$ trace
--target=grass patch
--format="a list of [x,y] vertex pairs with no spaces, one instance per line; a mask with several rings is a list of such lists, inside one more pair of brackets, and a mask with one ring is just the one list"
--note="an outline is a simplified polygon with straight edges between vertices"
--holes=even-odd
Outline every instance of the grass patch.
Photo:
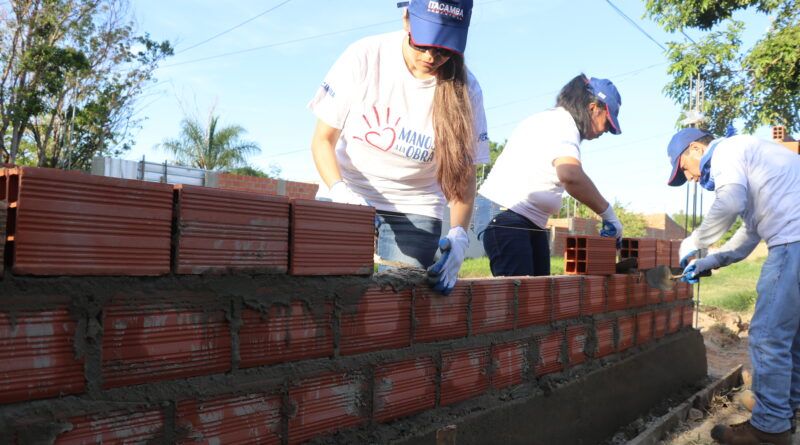
[[[466,258],[459,273],[459,278],[477,278],[492,277],[488,257],[480,257],[478,258]],[[551,257],[551,274],[556,275],[564,274],[564,259],[561,257]]]
[[766,257],[761,257],[750,260],[745,260],[714,271],[712,277],[701,279],[701,288],[700,296],[701,304],[708,305],[739,312],[747,312],[753,309],[756,298],[756,285],[761,269]]

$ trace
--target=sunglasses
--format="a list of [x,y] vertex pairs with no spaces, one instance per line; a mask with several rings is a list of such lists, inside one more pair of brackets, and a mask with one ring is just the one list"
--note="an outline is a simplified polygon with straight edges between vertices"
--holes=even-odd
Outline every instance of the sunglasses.
[[452,57],[455,53],[447,49],[437,47],[429,46],[422,46],[414,44],[409,32],[408,37],[408,42],[410,47],[416,51],[421,53],[430,52],[433,56],[448,57]]

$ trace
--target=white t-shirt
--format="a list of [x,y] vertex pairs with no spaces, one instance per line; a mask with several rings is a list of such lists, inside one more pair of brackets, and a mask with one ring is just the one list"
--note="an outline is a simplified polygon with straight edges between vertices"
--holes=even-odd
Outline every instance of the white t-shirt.
[[800,241],[800,157],[779,144],[746,135],[739,135],[722,140],[717,144],[711,159],[711,175],[717,188],[730,184],[739,184],[745,187],[747,194],[746,210],[741,215],[747,227],[756,231],[769,247]]
[[558,212],[561,206],[564,189],[558,178],[553,162],[557,158],[570,157],[580,160],[580,133],[572,116],[564,108],[556,107],[536,114],[524,120],[515,128],[479,192],[484,197],[525,217],[538,226],[544,228],[550,215]]
[[[410,72],[405,64],[402,52],[403,39],[407,38],[407,32],[395,32],[362,39],[349,46],[328,73],[309,106],[316,116],[328,125],[343,130],[335,150],[343,179],[353,191],[362,196],[376,209],[442,218],[446,201],[436,177],[436,168],[433,159],[434,149],[433,114],[432,110],[436,79],[416,79]],[[487,127],[481,89],[475,78],[468,72],[468,84],[474,115],[475,137],[478,141],[474,163],[486,163],[489,158]]]

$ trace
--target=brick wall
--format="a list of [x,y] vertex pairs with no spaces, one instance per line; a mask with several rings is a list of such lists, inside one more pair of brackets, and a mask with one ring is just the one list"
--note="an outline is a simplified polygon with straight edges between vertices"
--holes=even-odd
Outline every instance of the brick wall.
[[245,191],[275,195],[287,196],[291,198],[314,199],[319,186],[315,184],[278,179],[257,177],[236,175],[228,173],[217,173],[213,182],[208,185],[218,188],[233,190]]

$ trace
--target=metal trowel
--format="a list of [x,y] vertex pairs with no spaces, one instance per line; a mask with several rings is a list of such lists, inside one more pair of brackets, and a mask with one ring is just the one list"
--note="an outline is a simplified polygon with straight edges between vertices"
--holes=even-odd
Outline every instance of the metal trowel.
[[[678,280],[684,277],[685,274],[673,275],[669,266],[664,265],[660,265],[648,270],[644,274],[647,285],[651,287],[666,291],[673,289],[674,281]],[[711,276],[711,270],[707,271],[704,271],[697,275],[697,277],[706,277]]]

